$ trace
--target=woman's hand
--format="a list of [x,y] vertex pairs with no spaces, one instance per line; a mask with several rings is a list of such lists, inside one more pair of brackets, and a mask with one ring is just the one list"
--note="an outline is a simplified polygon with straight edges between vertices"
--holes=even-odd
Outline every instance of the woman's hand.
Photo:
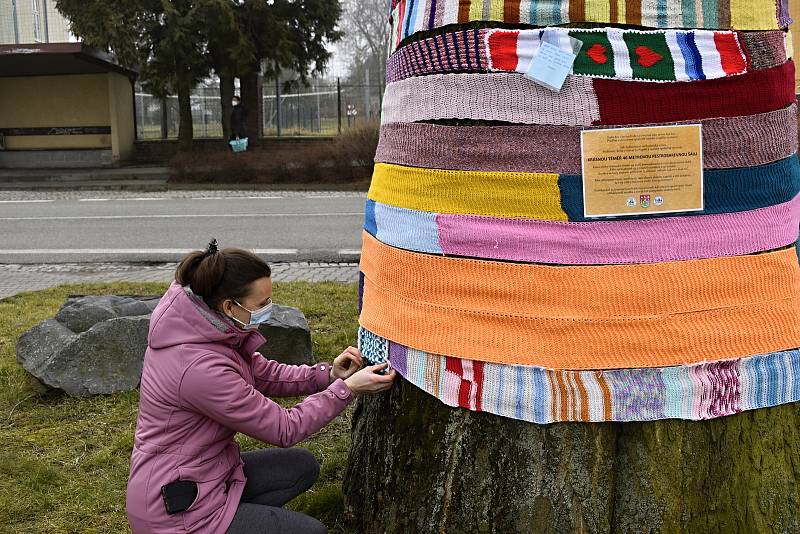
[[340,378],[346,380],[357,372],[361,367],[363,363],[362,355],[358,349],[351,346],[349,346],[343,353],[336,357],[330,370],[330,383]]
[[387,363],[377,365],[369,366],[357,372],[344,381],[354,394],[373,394],[382,392],[390,389],[397,373],[392,368],[386,375],[377,374],[377,371],[382,371],[388,367]]

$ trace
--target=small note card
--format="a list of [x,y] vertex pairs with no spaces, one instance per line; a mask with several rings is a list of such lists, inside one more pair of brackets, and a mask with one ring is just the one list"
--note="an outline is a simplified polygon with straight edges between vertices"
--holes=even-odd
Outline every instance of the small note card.
[[566,51],[546,40],[542,40],[537,54],[531,62],[525,76],[537,83],[559,93],[582,46],[582,41],[569,37],[573,52]]

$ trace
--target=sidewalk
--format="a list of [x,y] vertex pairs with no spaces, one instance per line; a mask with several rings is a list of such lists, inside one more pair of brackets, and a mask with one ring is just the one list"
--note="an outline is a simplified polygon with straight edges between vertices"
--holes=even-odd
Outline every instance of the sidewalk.
[[[0,264],[0,300],[22,292],[45,289],[63,284],[126,282],[170,282],[173,278],[177,263],[167,263],[154,265],[101,263],[103,264],[44,264],[34,265]],[[327,281],[353,283],[358,281],[358,265],[353,263],[314,263],[297,262],[293,263],[272,263],[273,280],[277,282],[296,281],[322,282]]]
[[115,168],[91,168],[85,169],[75,168],[29,169],[25,168],[5,169],[0,169],[0,190],[58,190],[62,189],[75,190],[93,189],[132,190],[166,190],[169,173],[167,167],[151,166],[127,166]]

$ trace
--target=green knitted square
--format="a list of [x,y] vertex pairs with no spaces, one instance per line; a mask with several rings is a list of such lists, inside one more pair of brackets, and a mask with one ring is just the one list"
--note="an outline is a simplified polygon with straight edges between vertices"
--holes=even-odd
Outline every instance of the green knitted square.
[[614,77],[615,75],[613,51],[610,42],[607,37],[606,32],[592,32],[570,31],[569,35],[583,42],[583,45],[574,63],[573,70],[575,74]]
[[672,81],[676,80],[674,65],[670,51],[663,33],[645,33],[625,32],[624,39],[629,51],[634,79],[643,79]]

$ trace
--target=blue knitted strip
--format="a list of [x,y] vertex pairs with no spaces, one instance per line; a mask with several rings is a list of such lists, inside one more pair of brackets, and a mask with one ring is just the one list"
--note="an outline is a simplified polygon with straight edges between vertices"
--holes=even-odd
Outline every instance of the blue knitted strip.
[[[660,216],[694,215],[738,212],[761,208],[787,202],[796,196],[800,190],[800,166],[795,155],[777,162],[755,167],[719,170],[705,170],[704,175],[704,194],[705,210],[692,212],[664,214]],[[558,180],[561,196],[561,207],[567,213],[569,221],[584,221],[597,220],[584,217],[582,176],[577,175],[561,175]],[[621,218],[652,218],[660,215],[647,215]]]

